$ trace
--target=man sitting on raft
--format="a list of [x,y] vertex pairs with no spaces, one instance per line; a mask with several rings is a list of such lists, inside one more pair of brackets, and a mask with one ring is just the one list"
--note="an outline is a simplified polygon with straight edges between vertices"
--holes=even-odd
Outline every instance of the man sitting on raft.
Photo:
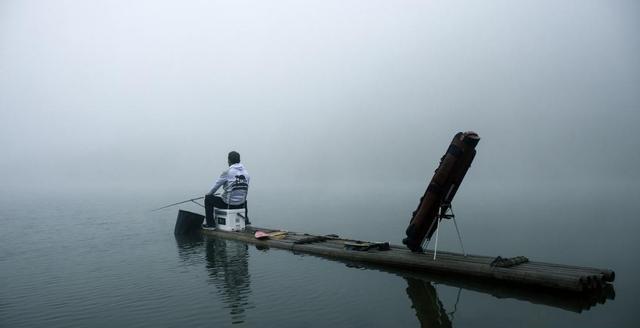
[[[225,209],[245,209],[245,224],[249,225],[247,205],[246,199],[248,191],[250,177],[244,166],[240,162],[240,154],[235,151],[231,151],[228,155],[228,160],[229,168],[222,173],[215,183],[213,187],[205,196],[205,212],[206,222],[205,227],[209,227],[214,228],[216,224],[213,219],[213,212],[214,208]],[[221,196],[213,195],[222,185],[224,191]]]

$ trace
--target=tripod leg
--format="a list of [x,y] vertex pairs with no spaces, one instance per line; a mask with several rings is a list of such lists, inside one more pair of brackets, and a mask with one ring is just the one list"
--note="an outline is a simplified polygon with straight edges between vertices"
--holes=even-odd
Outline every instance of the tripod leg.
[[436,260],[437,248],[438,242],[439,224],[440,220],[438,217],[436,224],[436,234],[434,250],[434,255],[433,260]]
[[[423,250],[425,250],[427,249],[431,239],[430,238],[426,238],[425,241],[424,239],[421,246]],[[436,222],[435,221],[431,223],[428,230],[432,230],[431,229]]]
[[457,222],[454,216],[453,219],[453,220],[456,230],[460,244],[460,245],[462,249],[464,257],[465,256],[467,255],[464,248],[460,232],[458,228]]

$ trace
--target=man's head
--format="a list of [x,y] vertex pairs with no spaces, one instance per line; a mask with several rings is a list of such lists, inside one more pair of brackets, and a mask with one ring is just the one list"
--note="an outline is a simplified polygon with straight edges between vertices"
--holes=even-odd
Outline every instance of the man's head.
[[235,151],[231,151],[228,155],[228,161],[229,165],[240,163],[240,155],[239,153]]

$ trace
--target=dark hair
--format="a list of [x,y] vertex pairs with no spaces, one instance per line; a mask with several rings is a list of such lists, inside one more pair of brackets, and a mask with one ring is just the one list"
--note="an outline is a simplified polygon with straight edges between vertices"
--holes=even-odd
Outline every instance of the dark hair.
[[235,164],[240,163],[240,155],[239,153],[235,151],[231,151],[230,153],[229,151],[228,158],[229,164],[231,165]]

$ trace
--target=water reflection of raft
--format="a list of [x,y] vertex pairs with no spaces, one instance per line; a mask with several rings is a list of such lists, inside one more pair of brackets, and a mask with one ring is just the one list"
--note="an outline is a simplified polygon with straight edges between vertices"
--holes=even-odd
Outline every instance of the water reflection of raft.
[[[237,240],[262,246],[289,250],[295,252],[312,254],[324,257],[405,269],[417,272],[429,272],[463,277],[471,277],[509,284],[535,286],[582,292],[609,287],[616,275],[611,270],[529,261],[522,261],[522,257],[514,258],[505,258],[497,262],[495,257],[462,254],[440,251],[435,261],[432,252],[415,253],[400,245],[392,245],[388,248],[371,247],[367,250],[355,250],[344,245],[360,241],[338,237],[334,235],[324,236],[317,236],[303,233],[289,232],[277,239],[257,240],[254,235],[258,230],[270,233],[278,230],[248,227],[244,231],[230,232],[218,230],[201,230],[204,234],[232,240]],[[178,218],[184,220],[188,218],[195,226],[204,219],[202,215],[181,210]]]

